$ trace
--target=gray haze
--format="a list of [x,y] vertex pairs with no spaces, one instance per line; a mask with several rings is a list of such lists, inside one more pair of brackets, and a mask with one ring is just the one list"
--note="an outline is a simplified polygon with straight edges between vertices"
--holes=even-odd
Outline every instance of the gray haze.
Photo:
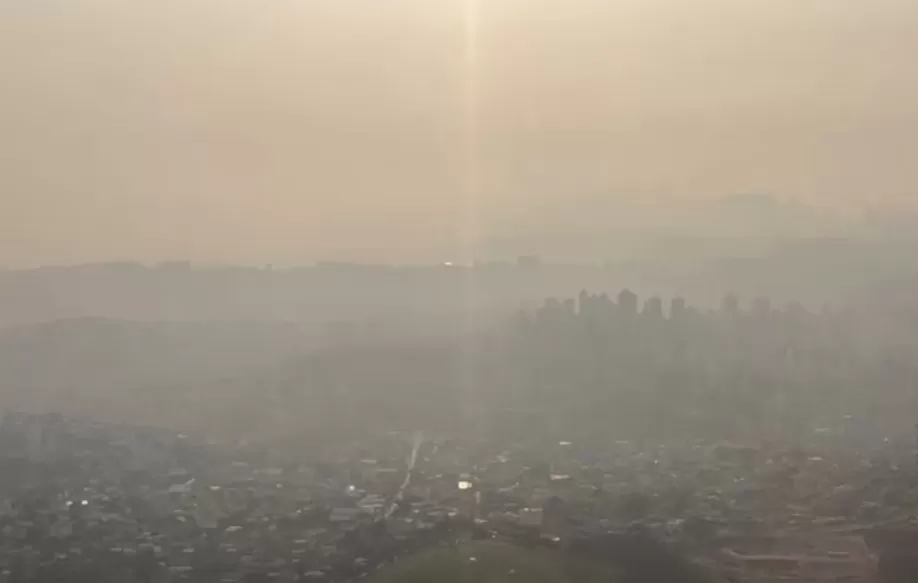
[[[913,221],[883,217],[844,226],[844,235],[809,237],[755,233],[755,225],[774,221],[811,224],[812,215],[762,196],[721,200],[708,214],[747,218],[746,233],[714,238],[687,234],[659,239],[633,259],[602,264],[549,262],[533,257],[468,266],[408,266],[332,263],[286,268],[109,263],[0,272],[0,406],[9,411],[53,411],[86,417],[170,427],[212,439],[310,440],[314,445],[347,437],[346,428],[358,425],[368,432],[396,429],[457,433],[467,424],[497,432],[527,431],[514,411],[557,416],[553,432],[600,429],[610,415],[620,420],[616,432],[641,431],[628,421],[657,415],[668,420],[667,432],[727,436],[740,429],[745,436],[785,430],[789,436],[849,414],[864,415],[864,434],[910,431],[917,369],[918,271],[909,259],[917,243]],[[632,304],[616,295],[626,286],[642,294]],[[689,311],[661,305],[680,297],[689,302]],[[721,302],[728,293],[740,294],[738,309]],[[734,401],[721,398],[734,385],[744,387]],[[838,390],[831,409],[814,404]]]
[[[918,582],[916,544],[918,377],[918,2],[902,0],[0,0],[0,581],[390,583],[403,580],[577,583],[835,580],[887,583]],[[399,571],[421,564],[422,576],[399,578]]]
[[[312,431],[380,409],[379,428],[495,422],[506,411],[529,405],[556,411],[559,386],[603,411],[602,390],[621,396],[624,414],[639,412],[683,375],[703,403],[727,384],[778,385],[791,402],[801,378],[832,387],[833,362],[851,358],[853,382],[886,384],[893,403],[911,379],[916,244],[915,176],[918,10],[908,2],[668,0],[575,0],[562,6],[542,0],[194,1],[37,0],[0,5],[0,263],[0,373],[4,408],[59,411],[233,434]],[[684,326],[676,312],[663,317],[654,298],[683,298],[694,311]],[[610,372],[600,354],[628,365],[628,335],[643,352],[630,355],[645,365]],[[640,294],[637,308],[612,300],[625,287]],[[719,307],[730,292],[744,299],[744,312]],[[690,329],[694,352],[684,353],[676,341]],[[775,403],[764,397],[742,407],[763,411]],[[896,383],[876,368],[898,362]],[[726,358],[717,346],[750,345]],[[766,363],[778,376],[762,381]]]

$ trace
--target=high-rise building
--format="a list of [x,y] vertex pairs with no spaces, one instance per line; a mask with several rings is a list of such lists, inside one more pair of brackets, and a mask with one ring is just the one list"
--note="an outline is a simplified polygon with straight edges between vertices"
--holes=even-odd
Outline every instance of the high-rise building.
[[655,296],[648,299],[645,303],[642,315],[656,319],[663,319],[663,304],[661,298]]
[[637,315],[638,311],[638,296],[633,292],[628,289],[623,289],[618,296],[618,307],[619,311],[622,315],[631,316]]
[[739,303],[739,299],[736,295],[731,293],[726,295],[723,299],[721,311],[725,316],[732,317],[738,316],[740,311]]
[[676,320],[682,319],[685,315],[686,311],[686,303],[685,298],[677,297],[672,299],[670,306],[670,318]]

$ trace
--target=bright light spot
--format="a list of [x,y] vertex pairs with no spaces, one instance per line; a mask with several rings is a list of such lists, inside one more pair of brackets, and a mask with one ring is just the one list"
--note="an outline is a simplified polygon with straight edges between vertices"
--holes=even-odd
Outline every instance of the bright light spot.
[[89,501],[87,500],[82,500],[81,503],[82,506],[87,506],[89,505]]
[[347,488],[347,492],[352,494],[356,492],[357,488],[353,485],[349,485]]
[[445,261],[443,265],[446,267],[451,267],[454,265],[453,262],[449,261],[446,262]]
[[461,490],[467,490],[472,488],[473,484],[469,481],[462,480],[464,481],[458,481],[458,488]]

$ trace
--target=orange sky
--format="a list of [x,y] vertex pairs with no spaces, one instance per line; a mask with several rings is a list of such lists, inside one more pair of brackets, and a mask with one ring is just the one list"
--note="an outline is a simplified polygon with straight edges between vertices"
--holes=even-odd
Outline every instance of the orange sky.
[[[0,263],[19,265],[126,258],[279,263],[329,259],[423,261],[462,254],[484,239],[526,233],[535,248],[542,231],[556,238],[587,225],[612,231],[654,227],[652,201],[763,192],[826,206],[911,202],[918,172],[918,4],[905,0],[482,0],[470,35],[467,0],[161,0],[31,0],[0,3]],[[603,255],[585,236],[580,253]],[[474,63],[468,41],[476,38]],[[628,214],[640,202],[641,216]]]

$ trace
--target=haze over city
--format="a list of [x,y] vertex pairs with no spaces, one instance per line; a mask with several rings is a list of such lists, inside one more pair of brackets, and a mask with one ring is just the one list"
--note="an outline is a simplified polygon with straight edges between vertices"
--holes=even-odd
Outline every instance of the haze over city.
[[918,65],[918,1],[899,0],[0,0],[0,583],[805,583],[915,583],[918,579]]
[[741,2],[726,0],[573,0],[561,6],[545,0],[229,1],[206,0],[129,3],[106,0],[3,2],[0,11],[0,263],[15,266],[98,261],[186,259],[209,263],[290,264],[332,260],[404,263],[503,257],[527,253],[591,260],[615,255],[651,229],[658,235],[687,215],[706,215],[695,201],[762,193],[830,215],[914,203],[918,84],[918,6],[903,0],[780,0]]

